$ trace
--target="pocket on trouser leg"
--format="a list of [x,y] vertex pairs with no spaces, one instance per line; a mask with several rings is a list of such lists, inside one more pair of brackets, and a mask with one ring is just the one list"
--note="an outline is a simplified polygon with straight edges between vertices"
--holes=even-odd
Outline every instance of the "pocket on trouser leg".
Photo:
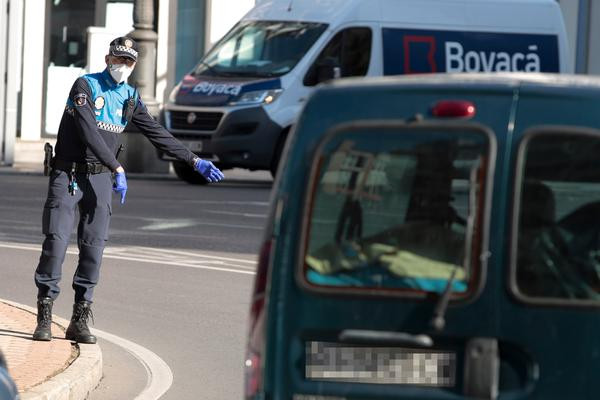
[[44,235],[56,235],[60,234],[60,217],[61,211],[59,202],[53,199],[48,199],[44,206],[42,222],[42,230]]
[[84,244],[92,246],[103,247],[108,239],[108,232],[111,213],[111,209],[110,204],[107,203],[102,205],[98,205],[89,215],[80,227],[82,228],[80,240]]
[[108,241],[109,237],[109,232],[110,222],[112,214],[112,206],[109,202],[107,205],[107,207],[108,215],[106,223],[104,239],[106,241]]

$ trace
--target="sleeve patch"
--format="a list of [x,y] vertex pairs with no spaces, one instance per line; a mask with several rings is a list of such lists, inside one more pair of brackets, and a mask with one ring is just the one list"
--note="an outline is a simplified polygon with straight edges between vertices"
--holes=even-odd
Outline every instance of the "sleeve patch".
[[84,106],[87,102],[87,95],[84,93],[79,93],[74,96],[74,102],[76,106]]

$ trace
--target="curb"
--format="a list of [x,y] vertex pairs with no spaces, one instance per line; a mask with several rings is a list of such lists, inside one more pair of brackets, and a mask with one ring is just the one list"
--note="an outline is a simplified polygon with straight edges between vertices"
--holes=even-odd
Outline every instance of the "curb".
[[[86,399],[90,392],[97,387],[102,377],[102,354],[98,344],[76,344],[79,349],[79,354],[71,364],[66,369],[44,382],[25,391],[20,394],[20,400],[82,400]],[[33,314],[37,316],[37,310],[31,307],[10,301],[6,300],[0,300],[5,303]],[[68,320],[52,315],[53,322],[60,326],[63,331],[69,323]]]
[[[257,172],[240,172],[230,173],[230,170],[225,170],[226,180],[217,185],[221,185],[230,183],[237,184],[264,185],[274,185],[274,178],[263,176],[252,176]],[[158,174],[154,173],[141,173],[127,173],[127,179],[132,180],[170,181],[179,181],[180,179],[173,173]],[[38,169],[23,169],[0,165],[0,176],[16,175],[33,176],[43,176],[43,172]]]
[[[174,174],[166,173],[162,174],[152,173],[127,173],[127,179],[133,179],[156,180],[179,180]],[[0,166],[0,175],[15,175],[38,176],[43,176],[43,171],[35,169],[22,169],[6,166]]]

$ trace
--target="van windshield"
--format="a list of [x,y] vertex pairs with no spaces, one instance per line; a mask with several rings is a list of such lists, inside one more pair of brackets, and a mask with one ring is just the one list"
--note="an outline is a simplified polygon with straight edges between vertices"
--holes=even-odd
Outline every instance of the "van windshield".
[[304,275],[308,285],[363,289],[389,289],[428,292],[443,292],[451,274],[456,271],[452,292],[467,293],[476,273],[477,260],[471,254],[482,241],[482,212],[489,146],[486,135],[478,131],[447,131],[410,128],[406,130],[369,130],[339,134],[325,145],[319,161],[320,166],[309,212],[310,216],[304,262]]
[[243,21],[235,27],[212,48],[195,69],[193,75],[212,76],[238,76],[267,77],[280,76],[290,72],[325,30],[328,25],[320,23],[277,21]]

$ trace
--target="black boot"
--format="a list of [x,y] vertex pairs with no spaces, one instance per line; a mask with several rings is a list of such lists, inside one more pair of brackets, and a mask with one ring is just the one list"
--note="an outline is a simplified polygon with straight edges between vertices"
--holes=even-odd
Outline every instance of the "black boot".
[[37,304],[37,325],[35,330],[33,334],[33,340],[40,341],[50,341],[52,336],[51,331],[52,316],[52,312],[53,300],[49,297],[45,297],[38,299]]
[[81,301],[73,305],[73,312],[70,323],[66,331],[65,338],[79,343],[90,344],[95,344],[97,340],[95,336],[91,334],[87,324],[88,319],[91,315],[93,322],[93,317],[91,309],[91,302],[85,301]]

